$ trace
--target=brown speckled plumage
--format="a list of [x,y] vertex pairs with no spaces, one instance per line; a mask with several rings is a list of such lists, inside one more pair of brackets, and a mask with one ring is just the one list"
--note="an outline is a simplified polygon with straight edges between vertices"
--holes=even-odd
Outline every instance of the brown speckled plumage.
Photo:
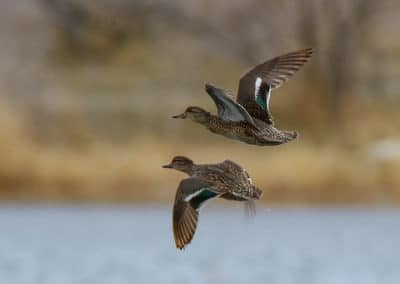
[[253,145],[264,146],[269,146],[282,144],[288,142],[297,138],[298,134],[296,131],[289,131],[276,129],[273,124],[269,124],[258,119],[254,119],[255,123],[258,128],[255,128],[245,122],[228,122],[221,119],[217,116],[210,114],[209,120],[204,123],[200,123],[212,132],[226,137]]
[[230,200],[243,201],[247,202],[247,208],[254,210],[254,201],[261,197],[262,191],[254,186],[250,177],[246,171],[236,163],[229,160],[216,164],[206,164],[196,165],[188,158],[181,156],[176,156],[169,165],[162,166],[165,168],[172,168],[187,173],[190,177],[181,181],[176,194],[173,212],[173,228],[174,236],[177,248],[182,249],[191,241],[196,230],[198,219],[198,211],[203,203],[212,198],[218,197]]
[[312,56],[313,50],[309,48],[276,57],[256,66],[248,72],[244,74],[240,80],[236,103],[226,91],[206,83],[206,91],[214,101],[218,110],[218,115],[213,115],[206,111],[198,107],[188,107],[184,113],[174,116],[174,118],[188,118],[204,126],[212,132],[226,137],[253,145],[264,146],[278,145],[295,139],[298,135],[296,131],[292,131],[280,130],[275,127],[269,107],[269,103],[272,89],[278,88],[303,66]]

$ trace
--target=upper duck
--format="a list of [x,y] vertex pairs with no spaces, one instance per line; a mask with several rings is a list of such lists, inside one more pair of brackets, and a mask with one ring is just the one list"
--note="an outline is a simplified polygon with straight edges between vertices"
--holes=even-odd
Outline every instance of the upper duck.
[[174,118],[188,118],[203,125],[212,132],[237,140],[250,144],[262,146],[278,145],[292,140],[297,137],[297,132],[291,131],[280,130],[274,127],[274,123],[269,106],[272,89],[278,88],[307,62],[311,57],[313,52],[312,48],[308,48],[276,57],[258,65],[243,75],[239,82],[237,97],[235,102],[230,94],[224,90],[209,84],[204,85],[206,90],[217,106],[218,116],[214,115],[199,107],[192,106],[187,108],[184,113],[172,117]]

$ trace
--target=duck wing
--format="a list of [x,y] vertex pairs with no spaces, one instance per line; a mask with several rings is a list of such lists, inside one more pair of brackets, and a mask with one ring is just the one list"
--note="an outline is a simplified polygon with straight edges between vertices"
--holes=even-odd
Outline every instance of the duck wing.
[[217,107],[219,117],[225,121],[245,121],[252,125],[254,128],[258,129],[253,119],[246,109],[238,103],[231,99],[225,90],[216,87],[210,84],[206,84],[205,87],[206,91],[214,101]]
[[221,165],[224,169],[226,173],[228,173],[234,177],[236,179],[238,179],[241,183],[246,184],[250,183],[251,185],[252,181],[249,175],[245,169],[236,163],[230,160],[225,160]]
[[312,48],[305,49],[289,53],[276,57],[258,65],[243,75],[239,82],[237,102],[245,108],[251,116],[272,124],[272,118],[270,113],[269,104],[272,89],[278,88],[303,66],[311,57],[313,52]]
[[216,197],[220,194],[214,191],[211,183],[201,179],[191,177],[181,181],[177,190],[173,210],[173,232],[176,245],[177,248],[182,249],[191,242],[195,233],[197,227],[199,211],[200,207],[208,200]]

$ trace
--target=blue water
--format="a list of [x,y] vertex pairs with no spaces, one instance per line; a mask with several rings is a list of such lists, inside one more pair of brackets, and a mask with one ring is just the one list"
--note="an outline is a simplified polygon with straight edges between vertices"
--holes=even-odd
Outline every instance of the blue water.
[[92,283],[96,284],[111,283],[256,283],[352,284],[356,283],[365,284],[400,283],[400,210],[300,209],[259,208],[257,216],[252,220],[245,219],[242,208],[225,209],[217,208],[206,208],[201,212],[198,230],[192,243],[183,251],[176,250],[172,237],[170,208],[144,207],[24,207],[2,206],[0,210],[0,284],[22,283],[53,284]]

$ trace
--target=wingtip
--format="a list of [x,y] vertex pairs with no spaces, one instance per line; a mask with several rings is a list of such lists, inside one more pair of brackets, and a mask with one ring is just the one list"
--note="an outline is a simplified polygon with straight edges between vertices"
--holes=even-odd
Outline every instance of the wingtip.
[[191,240],[188,242],[186,243],[181,241],[181,240],[178,242],[176,242],[176,248],[181,251],[184,251],[188,244],[190,244]]
[[312,47],[311,47],[304,49],[305,53],[309,56],[313,55],[315,51],[316,50]]
[[205,89],[207,92],[215,88],[211,83],[207,82],[205,84]]

